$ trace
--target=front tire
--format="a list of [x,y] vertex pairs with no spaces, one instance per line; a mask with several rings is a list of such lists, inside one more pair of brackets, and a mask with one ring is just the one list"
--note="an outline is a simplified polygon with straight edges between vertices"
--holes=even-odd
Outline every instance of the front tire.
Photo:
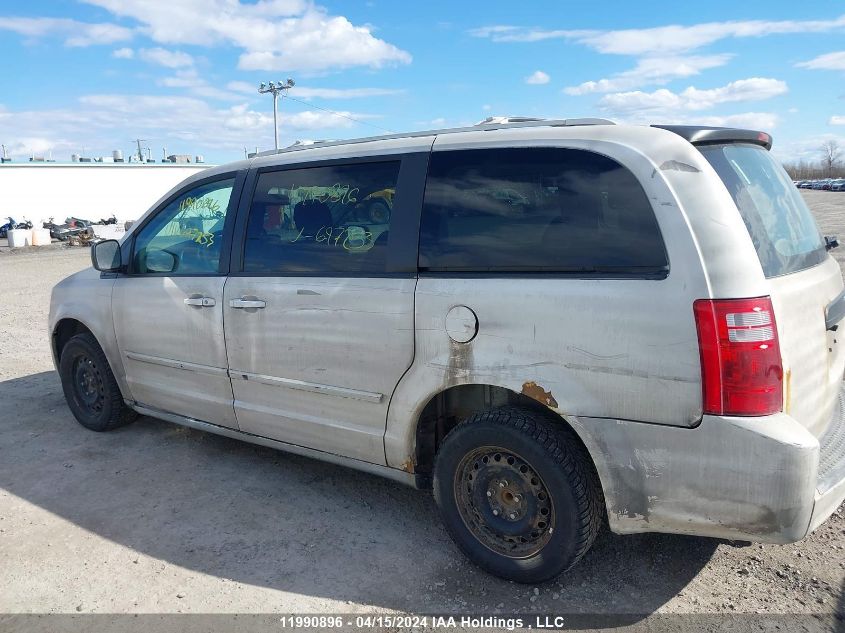
[[130,423],[137,417],[136,413],[125,404],[121,393],[104,353],[91,333],[82,333],[71,337],[62,349],[59,364],[59,371],[64,394],[71,411],[81,425],[91,430],[99,432],[108,431]]
[[434,493],[445,527],[457,545],[471,561],[494,575],[524,583],[536,583],[551,579],[570,568],[589,550],[603,522],[603,497],[593,466],[574,433],[568,427],[550,422],[528,409],[501,408],[476,414],[454,428],[447,436],[436,457],[433,483]]

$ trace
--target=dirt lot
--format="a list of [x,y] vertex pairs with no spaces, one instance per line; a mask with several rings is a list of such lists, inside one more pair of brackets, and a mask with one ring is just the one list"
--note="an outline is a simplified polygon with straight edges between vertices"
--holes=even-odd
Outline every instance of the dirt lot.
[[[739,547],[709,539],[658,535],[620,536],[604,533],[586,558],[566,576],[537,588],[500,581],[472,567],[457,551],[441,527],[430,495],[364,474],[148,419],[109,434],[92,434],[76,424],[66,406],[49,355],[45,332],[50,289],[59,279],[90,264],[87,249],[12,253],[0,246],[0,572],[0,613],[292,613],[369,612],[378,611],[472,613],[817,613],[845,612],[845,508],[805,541],[796,545]],[[805,192],[825,232],[845,236],[845,193]],[[845,263],[845,246],[836,255]]]

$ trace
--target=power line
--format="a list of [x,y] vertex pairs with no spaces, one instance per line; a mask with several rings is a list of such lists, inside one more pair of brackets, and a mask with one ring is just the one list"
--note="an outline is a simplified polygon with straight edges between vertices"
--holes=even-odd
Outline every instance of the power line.
[[315,104],[303,101],[286,94],[286,98],[297,102],[310,108],[314,108],[349,120],[363,125],[367,125],[374,128],[390,133],[395,133],[395,131],[363,120],[357,119],[351,116],[322,107]]

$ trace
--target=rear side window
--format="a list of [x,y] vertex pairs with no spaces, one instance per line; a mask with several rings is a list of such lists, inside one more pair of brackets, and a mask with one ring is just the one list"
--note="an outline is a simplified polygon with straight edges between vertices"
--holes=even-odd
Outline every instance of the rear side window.
[[667,256],[653,210],[639,182],[631,172],[610,158],[582,150],[554,148],[510,148],[435,152],[431,157],[421,224],[419,265],[421,270],[467,272],[554,272],[664,276],[668,268]]
[[391,217],[400,165],[400,161],[390,161],[315,167],[262,173],[258,178],[249,216],[243,266],[244,272],[265,273],[313,274],[326,273],[384,273]]
[[826,258],[826,250],[816,223],[801,195],[784,170],[763,147],[746,144],[699,146],[701,152],[718,174],[733,198],[747,228],[758,255],[765,276],[770,278],[802,270],[820,263]]

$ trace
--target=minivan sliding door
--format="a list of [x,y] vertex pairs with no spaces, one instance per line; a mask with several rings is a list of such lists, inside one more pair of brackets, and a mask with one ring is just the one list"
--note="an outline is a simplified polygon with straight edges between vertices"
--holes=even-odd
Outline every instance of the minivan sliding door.
[[240,272],[232,272],[224,288],[225,338],[239,429],[285,442],[377,463],[384,464],[383,439],[388,403],[395,386],[412,361],[414,349],[414,307],[416,236],[424,173],[411,158],[392,156],[260,170],[254,177],[254,194],[238,220],[245,234],[242,251],[232,256],[241,260]]

